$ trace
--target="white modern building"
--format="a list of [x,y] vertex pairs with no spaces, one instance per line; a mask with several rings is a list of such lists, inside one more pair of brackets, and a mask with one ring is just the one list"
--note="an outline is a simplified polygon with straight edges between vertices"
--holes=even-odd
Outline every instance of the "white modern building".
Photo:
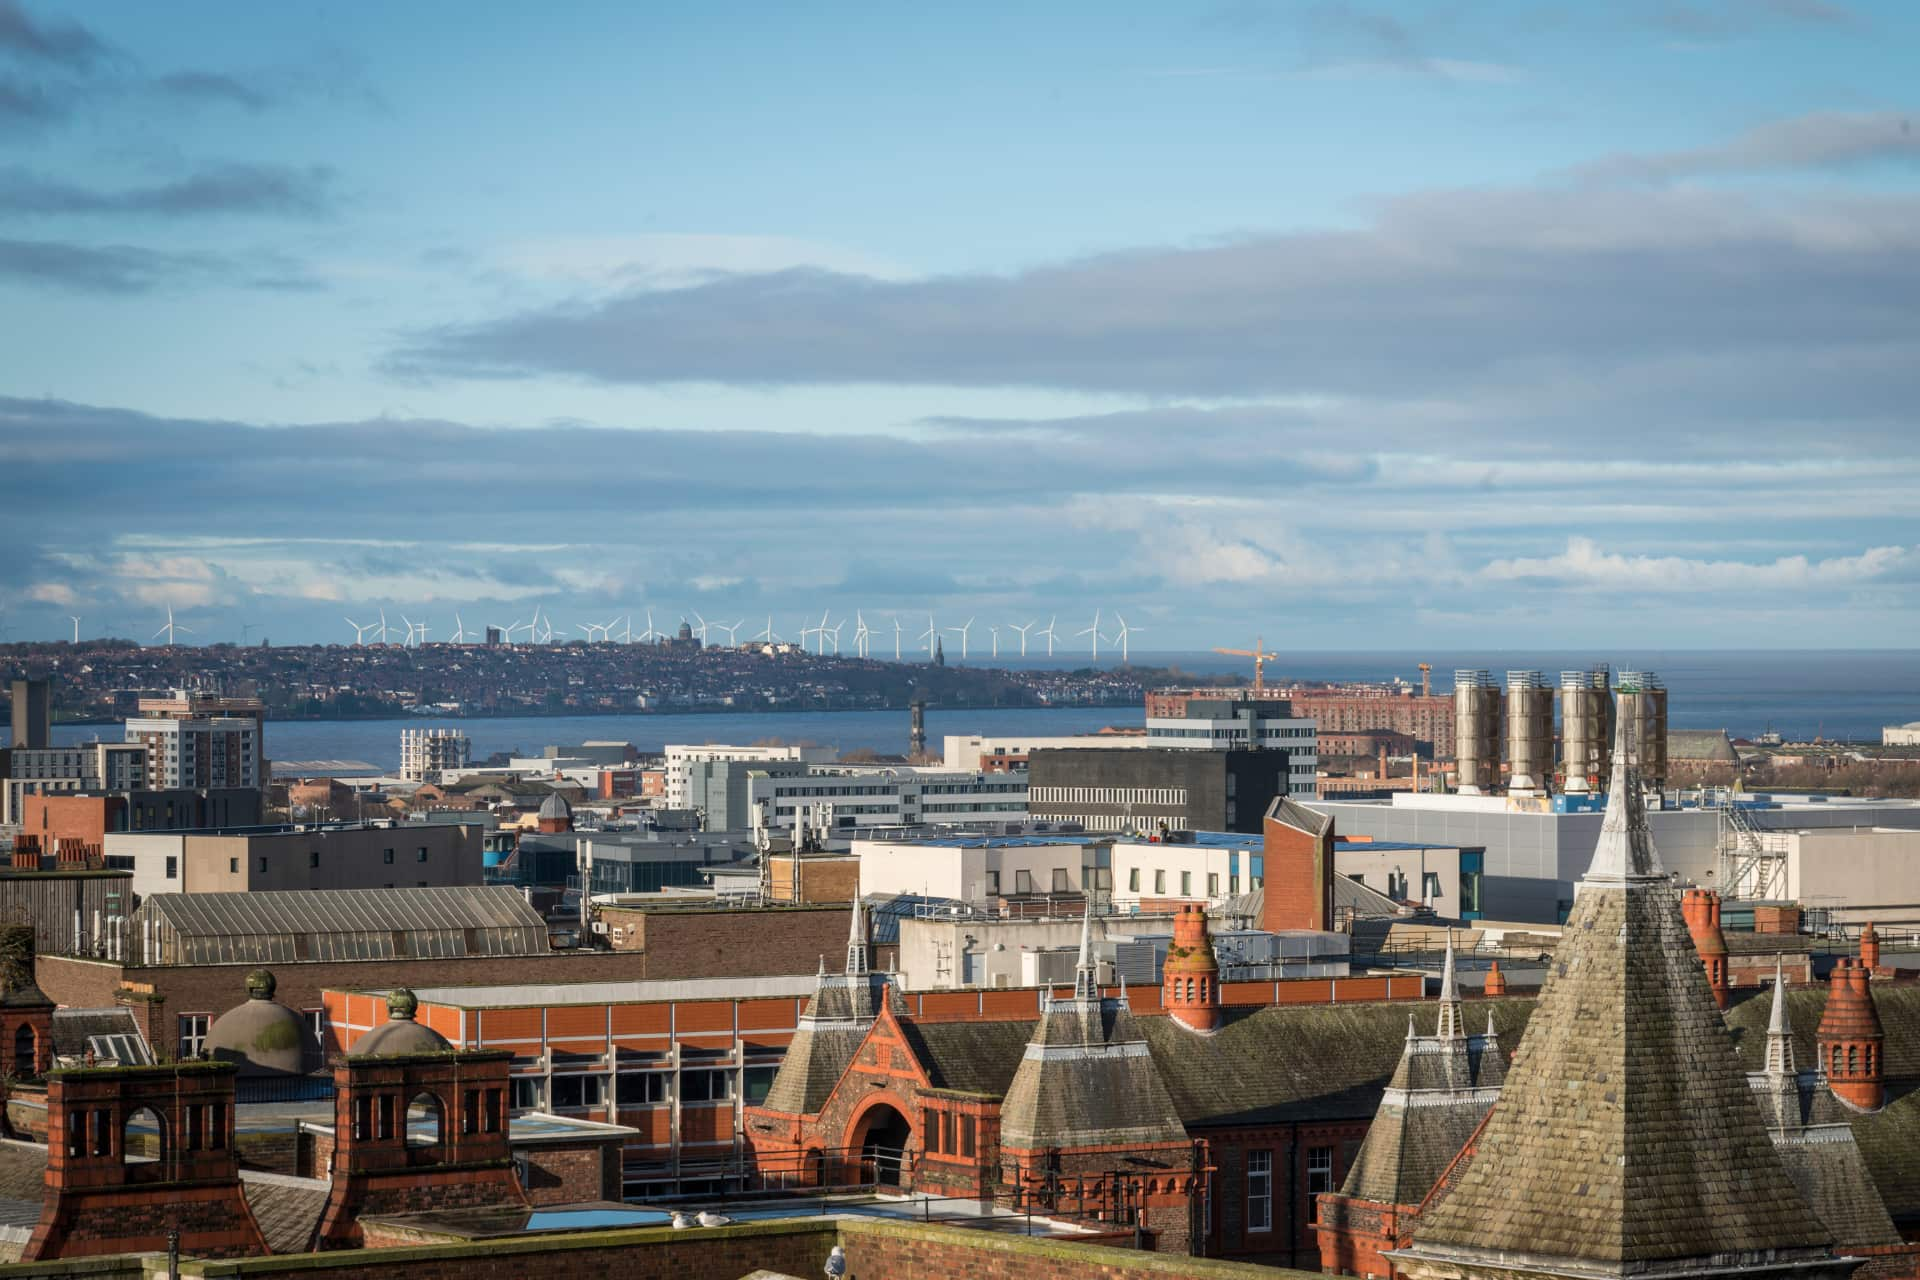
[[408,728],[401,732],[400,777],[406,781],[425,783],[438,782],[448,775],[458,773],[469,764],[471,756],[471,740],[458,730],[449,728]]
[[981,905],[1004,896],[1079,895],[1112,891],[1107,844],[1089,836],[1040,835],[1032,836],[956,836],[906,840],[854,839],[851,849],[860,862],[860,892],[863,897],[878,894],[911,894]]
[[122,791],[143,788],[146,784],[146,747],[137,743],[96,742],[62,747],[16,748],[11,752],[3,789],[0,793],[0,823],[13,824],[21,820],[21,797],[31,794],[45,795],[105,790]]
[[1149,746],[1147,735],[1140,733],[1106,733],[1056,736],[1026,735],[948,735],[944,737],[943,763],[946,769],[972,771],[1020,764],[1036,750],[1086,748],[1117,749],[1137,749]]
[[1892,746],[1920,746],[1920,720],[1897,726],[1887,726],[1883,728],[1883,745]]
[[[1592,860],[1603,817],[1604,795],[1526,797],[1401,793],[1385,801],[1312,801],[1309,807],[1333,817],[1338,836],[1485,850],[1479,912],[1487,919],[1523,922],[1562,922],[1570,909],[1575,884]],[[1814,795],[1749,793],[1739,796],[1741,817],[1755,829],[1770,832],[1860,827],[1888,827],[1920,831],[1920,801]],[[1650,810],[1649,824],[1665,865],[1681,882],[1718,889],[1722,873],[1721,847],[1730,827],[1720,808],[1689,806]]]
[[206,788],[260,788],[264,785],[262,733],[259,720],[251,716],[199,715],[184,717],[137,717],[126,720],[126,742],[144,745],[148,788],[158,790]]
[[1289,795],[1302,800],[1317,795],[1317,728],[1314,719],[1282,715],[1268,715],[1260,702],[1194,699],[1188,703],[1186,716],[1148,716],[1143,746],[1219,750],[1260,748],[1288,751]]
[[664,748],[666,807],[678,809],[694,807],[693,792],[694,766],[700,762],[796,762],[809,765],[830,762],[838,756],[833,748],[816,746],[747,746],[720,744],[668,745]]
[[1019,823],[1028,819],[1028,785],[1025,772],[985,773],[910,766],[866,766],[844,765],[815,765],[802,772],[786,770],[749,770],[745,781],[748,822],[792,829],[824,826],[839,834],[862,828],[930,824],[971,825]]

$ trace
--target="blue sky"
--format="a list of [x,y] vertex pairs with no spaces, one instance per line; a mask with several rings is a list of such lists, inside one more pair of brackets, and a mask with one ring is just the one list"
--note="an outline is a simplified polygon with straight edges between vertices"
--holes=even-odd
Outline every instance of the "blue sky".
[[0,4],[0,635],[150,634],[169,602],[202,638],[342,639],[342,615],[383,607],[436,621],[546,611],[565,624],[653,607],[658,619],[865,611],[1005,621],[1121,610],[1155,649],[1264,635],[1284,647],[1906,645],[1919,616],[1920,141],[1910,121],[1920,8],[1836,0],[1647,0],[1623,3],[968,6],[47,5]]

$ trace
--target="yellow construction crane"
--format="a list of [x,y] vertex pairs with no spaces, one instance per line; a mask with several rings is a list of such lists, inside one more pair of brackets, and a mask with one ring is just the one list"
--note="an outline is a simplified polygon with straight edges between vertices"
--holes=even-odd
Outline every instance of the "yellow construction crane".
[[1279,656],[1273,652],[1263,651],[1263,639],[1257,638],[1255,650],[1224,648],[1215,648],[1214,652],[1226,656],[1250,657],[1254,659],[1255,667],[1255,675],[1253,689],[1256,695],[1264,691],[1264,662]]
[[1424,661],[1417,664],[1422,677],[1422,698],[1431,697],[1431,682],[1430,678],[1432,667],[1430,663]]

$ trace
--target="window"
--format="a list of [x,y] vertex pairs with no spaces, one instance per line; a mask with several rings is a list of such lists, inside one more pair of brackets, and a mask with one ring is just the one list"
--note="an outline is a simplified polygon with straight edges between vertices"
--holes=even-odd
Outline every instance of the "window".
[[323,1054],[326,1043],[326,1014],[323,1007],[303,1010],[301,1015],[308,1025],[315,1045],[321,1048]]
[[178,858],[172,854],[165,857],[165,878],[169,880],[177,879],[178,874]]
[[1166,873],[1164,869],[1156,869],[1154,873],[1154,892],[1157,894],[1164,894],[1166,890]]
[[943,1112],[927,1108],[923,1114],[923,1129],[925,1150],[932,1154],[939,1154],[943,1149],[942,1130]]
[[1430,902],[1439,900],[1443,897],[1440,875],[1434,872],[1425,872],[1423,876],[1423,893],[1425,900]]
[[989,894],[995,896],[1000,894],[1000,873],[996,870],[989,870],[987,874],[987,884]]
[[392,848],[387,848],[383,850],[383,864],[393,864],[395,860],[395,850]]
[[511,1079],[511,1107],[516,1110],[541,1110],[541,1079],[536,1076],[516,1076]]
[[1183,870],[1180,874],[1180,893],[1182,897],[1190,897],[1192,890],[1192,872]]
[[1247,1232],[1270,1232],[1272,1224],[1272,1151],[1261,1150],[1247,1152]]
[[630,1072],[621,1074],[618,1078],[618,1101],[621,1106],[636,1106],[663,1103],[667,1100],[667,1074],[662,1072]]
[[1229,895],[1237,895],[1239,892],[1239,876],[1236,872],[1229,875]]
[[257,871],[264,874],[267,870],[268,858],[263,855],[258,857],[257,864]]
[[309,868],[318,868],[320,864],[320,854],[318,850],[313,850],[309,852]]
[[1334,1191],[1334,1149],[1330,1146],[1310,1147],[1307,1151],[1307,1188],[1310,1198],[1309,1221],[1318,1221],[1318,1201],[1313,1197]]
[[556,1109],[572,1109],[602,1106],[605,1100],[605,1076],[596,1074],[556,1076],[551,1080],[552,1096],[552,1106]]
[[425,845],[417,848],[416,857],[416,862],[423,863],[428,861],[428,849]]
[[1056,893],[1064,893],[1069,891],[1069,878],[1068,871],[1064,868],[1055,867],[1052,871],[1052,890]]
[[1017,870],[1015,874],[1015,890],[1018,895],[1029,895],[1033,893],[1032,875],[1028,870]]
[[772,1065],[746,1066],[742,1072],[744,1100],[747,1105],[759,1105],[764,1102],[769,1092],[778,1068]]
[[178,1019],[178,1057],[182,1059],[198,1058],[203,1051],[212,1015],[201,1013],[180,1015]]
[[1140,889],[1140,869],[1137,867],[1130,869],[1128,886],[1131,893],[1137,894]]
[[238,874],[239,870],[239,860],[236,856],[229,859],[229,870],[230,874]]
[[733,1076],[730,1070],[689,1070],[681,1074],[680,1097],[683,1102],[725,1101],[733,1097]]
[[972,1114],[964,1114],[957,1117],[959,1130],[958,1154],[964,1157],[973,1157],[976,1152],[976,1120]]

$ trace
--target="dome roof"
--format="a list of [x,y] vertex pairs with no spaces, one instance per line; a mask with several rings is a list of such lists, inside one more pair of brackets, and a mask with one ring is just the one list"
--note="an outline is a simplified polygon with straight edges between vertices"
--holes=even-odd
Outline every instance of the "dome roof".
[[247,976],[248,1001],[218,1017],[208,1029],[206,1047],[209,1056],[238,1064],[242,1076],[301,1074],[308,1067],[310,1050],[314,1049],[310,1028],[298,1014],[273,1000],[276,984],[270,970],[254,970]]
[[411,991],[401,987],[388,994],[390,1020],[363,1036],[348,1053],[352,1057],[396,1056],[448,1052],[452,1045],[436,1032],[414,1020],[418,1000]]
[[541,804],[537,817],[542,819],[555,818],[571,818],[571,805],[558,791],[550,793]]

